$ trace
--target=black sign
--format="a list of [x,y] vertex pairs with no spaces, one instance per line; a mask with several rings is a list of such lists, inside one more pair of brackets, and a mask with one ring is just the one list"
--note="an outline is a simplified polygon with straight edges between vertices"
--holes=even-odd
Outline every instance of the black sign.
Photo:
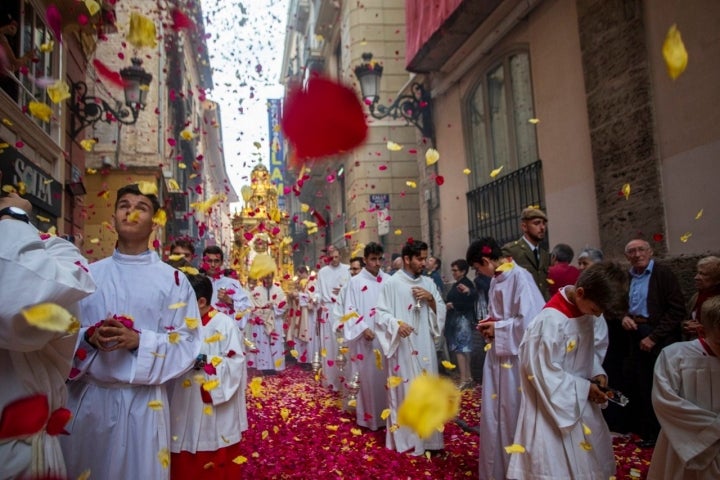
[[[34,164],[16,149],[9,146],[0,149],[0,168],[2,185],[13,185],[18,191],[21,183],[24,184],[25,190],[23,197],[28,199],[34,206],[56,217],[60,217],[62,209],[62,184]],[[0,143],[4,143],[1,138]]]

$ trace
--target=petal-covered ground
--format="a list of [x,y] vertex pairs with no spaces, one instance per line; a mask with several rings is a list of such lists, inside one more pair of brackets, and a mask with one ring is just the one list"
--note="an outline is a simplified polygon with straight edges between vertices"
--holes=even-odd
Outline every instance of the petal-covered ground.
[[[243,478],[272,479],[476,479],[478,475],[478,435],[466,432],[453,423],[445,427],[445,453],[429,458],[400,454],[385,448],[385,431],[374,432],[357,427],[351,414],[341,411],[339,397],[316,383],[312,373],[294,366],[279,375],[263,377],[260,395],[256,397],[248,390],[248,419],[250,427],[241,440]],[[630,439],[620,437],[615,439],[615,453],[619,464],[617,479],[645,478],[652,450],[636,448]],[[480,412],[480,389],[463,391],[460,418],[470,425],[478,425]]]

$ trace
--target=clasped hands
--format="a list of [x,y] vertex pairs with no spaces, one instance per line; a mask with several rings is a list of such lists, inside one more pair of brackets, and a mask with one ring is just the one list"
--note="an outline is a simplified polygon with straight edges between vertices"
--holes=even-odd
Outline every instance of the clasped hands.
[[100,351],[112,351],[121,349],[134,350],[139,347],[140,339],[139,333],[133,329],[128,327],[113,317],[109,317],[102,321],[100,325],[88,329],[88,342]]

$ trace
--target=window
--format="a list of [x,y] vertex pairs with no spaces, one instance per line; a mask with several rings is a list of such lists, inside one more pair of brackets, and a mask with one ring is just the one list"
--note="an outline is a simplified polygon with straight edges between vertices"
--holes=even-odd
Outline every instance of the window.
[[[2,89],[21,107],[27,106],[31,100],[45,103],[53,107],[56,116],[59,112],[48,97],[44,82],[47,79],[59,79],[60,52],[61,48],[44,22],[44,12],[35,8],[34,4],[27,0],[18,3],[14,6],[9,3],[3,6],[3,17],[0,22],[16,21],[18,25],[17,32],[13,37],[6,37],[16,57],[21,57],[28,52],[34,52],[33,56],[34,60],[27,65],[27,69],[19,69],[9,73],[2,81]],[[32,118],[46,133],[51,134],[53,127],[52,122],[43,122]],[[56,45],[49,51],[42,51],[40,46],[48,44],[53,39]]]
[[486,71],[468,98],[466,120],[469,136],[469,167],[471,171],[471,188],[476,188],[492,181],[490,173],[499,167],[503,167],[501,174],[506,174],[537,161],[537,143],[534,124],[530,122],[534,115],[529,58],[527,52],[516,52],[509,55]]
[[[541,163],[538,158],[534,114],[529,54],[524,51],[513,51],[484,71],[475,87],[467,97],[465,120],[468,143],[468,166],[471,170],[470,181],[470,190],[467,195],[470,239],[490,235],[502,243],[520,237],[519,215],[522,209],[529,205],[544,206]],[[494,179],[490,174],[501,167],[500,173]]]

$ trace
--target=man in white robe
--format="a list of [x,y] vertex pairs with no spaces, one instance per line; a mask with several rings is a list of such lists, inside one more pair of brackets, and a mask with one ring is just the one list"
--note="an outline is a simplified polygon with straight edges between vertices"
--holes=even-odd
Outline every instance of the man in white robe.
[[428,252],[427,244],[421,241],[411,240],[402,248],[403,268],[383,283],[376,310],[375,334],[386,358],[389,376],[402,378],[402,382],[396,386],[388,385],[388,406],[390,413],[387,419],[386,447],[401,452],[409,452],[416,456],[423,455],[427,450],[436,451],[444,448],[443,434],[437,431],[424,440],[407,427],[398,425],[398,410],[407,395],[411,381],[423,373],[438,375],[438,366],[434,339],[442,335],[446,316],[446,307],[432,279],[423,275]]
[[720,295],[704,301],[701,313],[701,331],[704,337],[685,342],[675,343],[664,348],[660,354],[655,366],[652,396],[653,407],[661,425],[661,430],[653,453],[647,479],[652,480],[714,480],[720,478]]
[[387,408],[387,394],[385,386],[387,379],[387,364],[381,354],[381,347],[375,333],[376,304],[383,284],[390,276],[381,271],[383,248],[378,243],[370,242],[365,246],[364,253],[365,266],[358,275],[352,277],[348,283],[344,303],[344,316],[350,317],[344,323],[343,334],[349,348],[352,376],[357,372],[360,386],[355,408],[357,424],[374,431],[385,426],[385,421],[381,417],[382,411]]
[[[58,237],[50,237],[43,240],[35,227],[23,219],[20,212],[31,213],[31,203],[13,193],[0,199],[0,211],[10,207],[16,208],[21,218],[0,214],[0,324],[0,376],[2,380],[0,391],[0,411],[4,416],[13,414],[5,409],[10,404],[20,407],[23,417],[31,413],[21,405],[36,396],[44,396],[48,416],[59,414],[65,405],[67,395],[65,381],[70,370],[77,335],[38,329],[28,324],[20,311],[39,303],[51,302],[74,311],[75,303],[95,290],[95,284],[87,269],[87,262],[73,244]],[[56,431],[52,436],[43,428],[36,432],[20,435],[11,431],[3,431],[0,437],[0,462],[3,478],[28,478],[48,475],[60,478],[67,474]],[[38,419],[44,425],[48,417]]]
[[166,383],[191,369],[201,348],[197,326],[200,316],[194,292],[185,275],[166,264],[148,246],[159,204],[155,195],[148,192],[149,186],[133,184],[119,189],[113,217],[118,238],[117,247],[112,256],[91,264],[89,268],[97,284],[96,292],[80,302],[82,325],[70,374],[68,407],[73,415],[66,429],[70,435],[62,438],[61,443],[67,462],[68,478],[76,478],[89,469],[94,478],[142,478],[165,479],[169,477],[170,418]]
[[492,238],[486,237],[475,241],[468,247],[467,260],[478,273],[492,278],[488,296],[488,318],[482,320],[478,327],[488,343],[483,369],[482,399],[481,406],[479,479],[504,479],[511,458],[504,447],[512,443],[520,406],[520,369],[518,363],[518,349],[527,326],[543,308],[545,302],[531,274],[509,258],[503,257],[500,245]]
[[243,474],[240,466],[230,461],[242,453],[240,449],[241,431],[241,407],[244,403],[245,391],[242,387],[244,368],[243,340],[234,319],[214,309],[209,302],[212,297],[212,282],[204,275],[191,275],[189,279],[196,293],[201,315],[200,333],[201,337],[201,361],[196,362],[194,369],[172,381],[169,391],[172,441],[171,446],[172,457],[171,470],[173,479],[192,479],[210,476],[215,479],[238,478]]
[[606,480],[615,474],[615,462],[609,429],[601,413],[601,407],[607,403],[607,395],[603,390],[608,381],[601,364],[607,349],[608,329],[601,313],[626,293],[622,283],[626,277],[622,267],[609,263],[598,263],[585,270],[575,285],[565,287],[558,292],[527,328],[519,349],[520,375],[522,386],[522,398],[517,426],[513,441],[513,448],[524,448],[524,453],[512,453],[506,479],[571,479]]
[[340,263],[340,252],[331,245],[328,249],[329,264],[319,270],[318,275],[318,287],[320,298],[320,309],[318,315],[320,324],[321,360],[321,376],[323,386],[339,392],[340,385],[338,369],[335,363],[338,352],[337,332],[333,328],[332,310],[338,300],[338,296],[342,287],[347,283],[350,277],[349,265]]
[[306,266],[302,266],[297,269],[298,278],[296,291],[288,294],[289,299],[292,295],[293,306],[289,323],[288,343],[293,342],[292,346],[298,353],[297,362],[301,365],[310,366],[315,353],[320,351],[320,346],[317,322],[317,311],[318,297],[315,276],[310,276]]
[[[247,293],[238,280],[229,276],[225,276],[223,267],[224,255],[221,248],[215,245],[206,247],[203,253],[203,263],[206,267],[207,273],[213,284],[213,292],[212,305],[215,309],[232,317],[241,322],[244,322],[244,313],[252,307]],[[240,329],[244,329],[245,325],[243,323]]]
[[254,368],[269,373],[273,371],[283,371],[285,367],[284,320],[283,318],[287,305],[286,295],[278,284],[273,283],[273,273],[261,279],[260,283],[251,291],[251,301],[254,307],[249,314],[249,337],[256,347],[256,351],[248,353],[248,364]]

